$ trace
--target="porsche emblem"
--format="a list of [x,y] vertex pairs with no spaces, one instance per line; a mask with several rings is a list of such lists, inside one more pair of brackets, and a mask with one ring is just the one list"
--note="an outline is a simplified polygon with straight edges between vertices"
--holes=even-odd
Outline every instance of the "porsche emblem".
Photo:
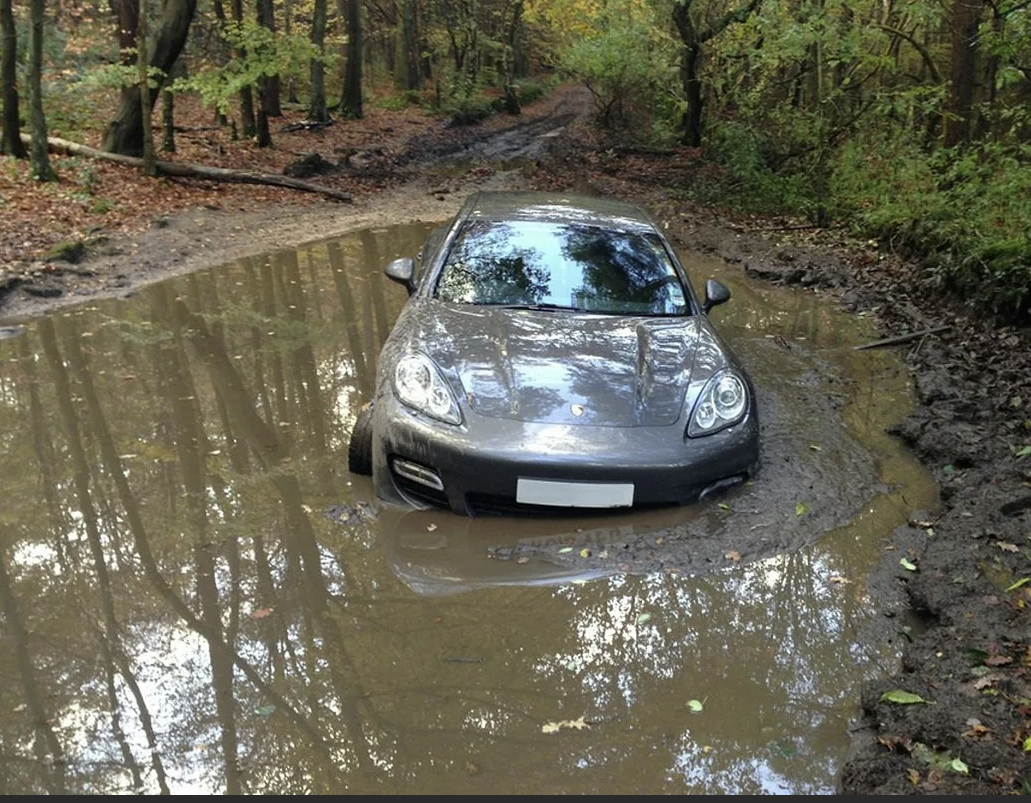
[[573,404],[569,407],[572,413],[575,417],[580,417],[584,414],[585,410],[584,406],[579,404]]

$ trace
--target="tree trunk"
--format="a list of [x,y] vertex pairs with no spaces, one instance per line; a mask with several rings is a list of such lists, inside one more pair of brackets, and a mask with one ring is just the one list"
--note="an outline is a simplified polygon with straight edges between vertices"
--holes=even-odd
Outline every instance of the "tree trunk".
[[346,64],[340,110],[342,117],[358,119],[363,117],[362,101],[362,32],[360,16],[360,0],[340,0],[341,5],[346,4],[346,14],[348,30],[348,38],[346,46]]
[[[292,0],[285,0],[284,5],[284,29],[285,35],[289,38],[292,32],[293,10],[293,4]],[[296,91],[296,85],[294,77],[292,76],[288,78],[287,87],[287,92],[288,102],[296,105],[299,101]]]
[[955,0],[953,8],[951,50],[950,95],[945,130],[944,143],[947,148],[967,141],[971,132],[972,109],[978,29],[983,0]]
[[698,28],[690,13],[694,0],[677,0],[673,7],[673,19],[680,37],[682,48],[680,68],[680,75],[688,108],[683,121],[683,143],[691,148],[701,145],[704,97],[698,68],[703,45],[719,34],[731,24],[743,22],[758,6],[762,0],[746,0],[741,6],[727,10],[721,16],[710,22],[703,28]]
[[317,56],[310,61],[310,73],[311,93],[308,118],[316,122],[326,122],[329,118],[327,108],[325,92],[323,55],[327,20],[327,0],[315,0],[310,40],[317,50]]
[[17,73],[16,50],[17,38],[13,15],[12,0],[0,0],[0,91],[2,95],[3,112],[2,131],[0,135],[0,151],[16,158],[25,159],[28,155],[20,137],[19,98],[17,87]]
[[136,47],[136,40],[139,15],[139,0],[112,0],[112,6],[117,18],[117,26],[116,37],[118,44],[121,63],[130,67],[135,61],[135,56],[131,53]]
[[[161,76],[166,76],[171,70],[185,43],[196,8],[196,0],[166,0],[159,25],[150,50],[149,64],[152,69],[156,68]],[[120,106],[115,118],[108,126],[103,139],[102,149],[109,152],[130,155],[140,155],[143,148],[143,132],[142,113],[139,87],[133,87],[123,92]],[[159,87],[165,82],[162,77]]]
[[[244,86],[239,92],[241,127],[242,136],[247,139],[253,138],[257,131],[252,91],[250,86]],[[231,8],[234,21],[238,24],[243,24],[243,11],[242,0],[231,0]],[[242,61],[246,61],[246,50],[242,47],[237,49],[236,55]]]
[[502,52],[502,65],[505,109],[509,114],[518,115],[522,112],[513,80],[517,35],[523,9],[523,0],[515,0]]
[[[175,93],[167,86],[161,92],[163,102],[162,107],[163,116],[162,121],[163,136],[162,151],[173,154],[176,150],[175,140],[174,119]],[[174,79],[184,76],[186,72],[181,59],[174,64],[170,77]]]
[[698,75],[697,67],[700,55],[700,47],[685,47],[681,55],[681,64],[680,68],[682,84],[686,96],[687,110],[684,116],[682,142],[689,147],[700,147],[702,140],[702,124],[703,102],[702,85]]
[[[287,176],[228,169],[196,164],[158,160],[155,164],[159,174],[189,178],[197,178],[209,181],[219,181],[276,186],[325,195],[340,201],[352,201],[352,196],[348,193]],[[51,137],[43,141],[43,147],[58,152],[101,159],[132,167],[143,167],[143,160],[136,157],[103,151],[59,138]],[[22,141],[31,143],[35,148],[35,140],[22,133]]]
[[683,119],[682,143],[689,147],[698,147],[701,143],[702,105],[703,101],[701,84],[697,72],[701,43],[696,29],[690,15],[690,2],[674,4],[673,13],[674,21],[681,39],[682,47],[680,66],[680,77],[687,105],[687,110]]
[[53,179],[54,175],[49,161],[46,143],[47,129],[42,97],[42,59],[45,0],[31,0],[30,11],[29,73],[30,129],[34,140],[30,150],[31,176],[38,181],[48,181]]
[[[260,92],[264,106],[263,111],[267,117],[277,117],[282,116],[280,97],[280,76],[276,75],[264,76],[259,80],[262,85]],[[276,30],[273,0],[257,0],[257,15],[259,24],[266,28],[270,33],[274,34]]]
[[141,0],[142,4],[140,17],[137,30],[137,52],[138,84],[140,89],[143,151],[143,171],[149,178],[157,175],[155,163],[156,159],[153,144],[152,107],[148,63],[146,58],[148,38],[146,17],[147,13],[146,0]]
[[255,138],[256,144],[260,147],[272,147],[272,141],[269,123],[269,119],[270,115],[268,109],[269,101],[266,93],[267,85],[264,79],[260,79],[257,86],[258,96],[258,111],[256,117],[256,133]]
[[416,0],[402,0],[400,11],[401,37],[404,55],[404,89],[409,90],[418,90],[421,85],[421,78],[419,66],[419,44],[420,40],[417,15],[418,9]]

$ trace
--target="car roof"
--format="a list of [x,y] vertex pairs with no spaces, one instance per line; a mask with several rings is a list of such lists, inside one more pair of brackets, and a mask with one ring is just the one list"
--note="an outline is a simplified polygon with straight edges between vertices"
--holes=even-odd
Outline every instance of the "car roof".
[[636,205],[616,199],[591,197],[565,193],[520,191],[480,191],[468,199],[465,205],[465,218],[494,221],[511,220],[537,221],[559,223],[581,223],[629,231],[655,231],[655,225],[646,213]]

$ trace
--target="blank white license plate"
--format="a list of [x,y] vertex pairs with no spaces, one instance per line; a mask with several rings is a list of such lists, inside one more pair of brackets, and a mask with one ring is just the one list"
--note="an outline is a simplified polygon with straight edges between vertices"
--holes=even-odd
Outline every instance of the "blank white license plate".
[[518,503],[553,506],[602,508],[632,506],[634,497],[634,485],[630,483],[592,483],[542,480],[519,478],[517,482],[517,491],[516,498]]

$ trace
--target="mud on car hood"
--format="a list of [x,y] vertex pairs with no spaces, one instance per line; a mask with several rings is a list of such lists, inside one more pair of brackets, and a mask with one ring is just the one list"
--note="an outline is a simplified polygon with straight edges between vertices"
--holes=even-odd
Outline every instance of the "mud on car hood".
[[442,368],[459,376],[468,406],[479,415],[533,422],[622,427],[672,425],[680,418],[691,374],[703,379],[727,362],[721,344],[703,316],[679,317],[637,317],[430,303],[418,304],[416,314],[410,318],[408,343],[432,357]]

